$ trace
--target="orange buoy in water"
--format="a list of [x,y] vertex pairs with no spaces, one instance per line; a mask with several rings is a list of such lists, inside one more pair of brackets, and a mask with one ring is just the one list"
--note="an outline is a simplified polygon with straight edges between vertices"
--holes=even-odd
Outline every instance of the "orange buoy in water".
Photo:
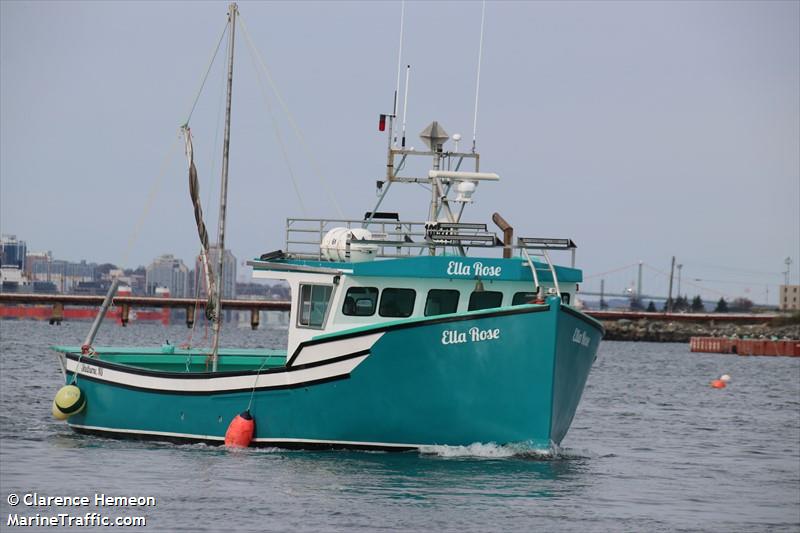
[[227,429],[224,442],[227,447],[248,447],[254,435],[255,423],[249,411],[250,410],[246,410],[234,418]]
[[720,379],[716,379],[711,382],[711,387],[717,389],[721,389],[726,387],[726,382]]

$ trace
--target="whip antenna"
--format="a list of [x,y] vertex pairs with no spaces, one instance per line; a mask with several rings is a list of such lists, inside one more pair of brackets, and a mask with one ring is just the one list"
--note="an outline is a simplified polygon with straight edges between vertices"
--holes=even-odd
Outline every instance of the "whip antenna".
[[486,2],[483,0],[482,4],[481,27],[480,32],[479,51],[477,73],[474,115],[473,128],[472,151],[474,154],[476,150],[476,142],[477,120],[479,95],[480,79],[484,33],[485,10]]
[[404,149],[406,142],[406,127],[407,105],[409,85],[410,70],[411,66],[407,64],[406,74],[403,109],[402,130],[402,138],[401,145]]
[[[397,116],[398,108],[398,98],[400,86],[400,78],[402,59],[403,38],[404,30],[404,17],[405,1],[403,0],[401,4],[400,31],[398,54],[396,85],[396,89],[394,94],[393,115],[395,117]],[[393,124],[392,131],[392,136],[394,140],[395,146],[397,138],[395,134],[396,125]]]

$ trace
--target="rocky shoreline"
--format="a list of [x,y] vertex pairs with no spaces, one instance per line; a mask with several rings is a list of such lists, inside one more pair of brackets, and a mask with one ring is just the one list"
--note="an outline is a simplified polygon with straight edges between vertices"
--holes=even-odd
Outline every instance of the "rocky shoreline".
[[650,342],[688,342],[691,337],[700,336],[755,338],[800,339],[800,323],[785,324],[768,322],[752,324],[739,324],[727,322],[678,322],[643,319],[635,320],[622,319],[603,321],[606,332],[604,340]]

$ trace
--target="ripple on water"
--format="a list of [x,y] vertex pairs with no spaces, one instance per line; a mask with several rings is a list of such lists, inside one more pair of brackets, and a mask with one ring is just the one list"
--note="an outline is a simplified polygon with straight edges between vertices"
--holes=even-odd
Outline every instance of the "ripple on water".
[[[498,531],[691,531],[707,529],[745,531],[799,531],[800,521],[800,359],[744,357],[689,353],[683,344],[603,343],[572,427],[561,448],[542,450],[527,446],[478,443],[467,446],[431,446],[417,452],[300,451],[266,447],[234,451],[202,444],[181,445],[80,436],[49,417],[50,404],[61,377],[49,344],[79,344],[89,324],[70,322],[59,328],[32,322],[0,322],[0,486],[3,492],[34,491],[48,495],[70,494],[155,495],[159,506],[146,512],[153,530],[196,531],[360,531],[389,530]],[[188,333],[184,327],[134,324],[127,328],[103,327],[98,342],[108,344],[182,342]],[[285,340],[286,331],[230,329],[225,340],[247,347],[272,346]],[[724,391],[711,391],[707,382],[724,372],[734,378]],[[11,511],[4,498],[0,499],[0,517]]]

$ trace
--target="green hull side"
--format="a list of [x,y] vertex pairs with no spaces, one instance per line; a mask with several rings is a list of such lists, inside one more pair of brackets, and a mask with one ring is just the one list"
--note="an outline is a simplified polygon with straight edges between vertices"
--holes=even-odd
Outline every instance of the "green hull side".
[[566,434],[571,424],[583,392],[603,334],[602,328],[599,324],[588,322],[576,313],[568,311],[559,312],[557,329],[553,383],[551,438],[556,443],[560,443]]
[[[555,304],[538,312],[511,313],[428,322],[386,331],[348,378],[287,389],[254,391],[251,411],[256,421],[256,438],[280,442],[363,443],[379,446],[466,445],[476,442],[526,442],[542,448],[561,441],[573,417],[597,347],[595,339],[589,348],[590,356],[575,351],[570,322],[577,319],[585,330],[593,329]],[[249,406],[251,392],[204,394],[164,393],[127,388],[79,377],[78,384],[87,396],[87,409],[69,419],[70,424],[113,431],[212,440],[222,438],[231,419]],[[471,328],[497,333],[497,338],[472,341]],[[466,341],[443,344],[449,338]],[[593,330],[599,341],[599,330]]]

